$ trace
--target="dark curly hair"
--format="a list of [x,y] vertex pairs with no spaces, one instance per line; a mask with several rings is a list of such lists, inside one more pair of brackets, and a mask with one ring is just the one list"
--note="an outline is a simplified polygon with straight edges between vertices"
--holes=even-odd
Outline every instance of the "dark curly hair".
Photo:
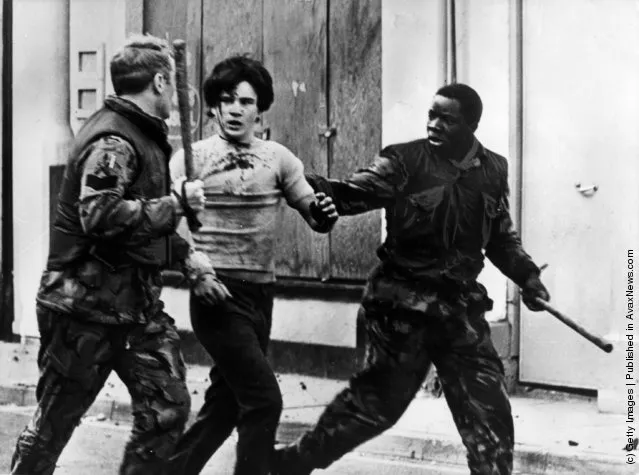
[[452,99],[457,100],[461,107],[461,111],[467,124],[470,125],[477,125],[481,118],[483,110],[483,105],[479,94],[472,88],[466,84],[458,83],[454,83],[443,86],[435,94]]
[[204,82],[203,91],[205,102],[210,107],[218,107],[222,93],[230,93],[235,90],[238,84],[245,81],[251,85],[257,94],[257,106],[260,113],[268,110],[274,101],[273,81],[270,74],[261,62],[244,55],[237,55],[228,58],[216,64]]

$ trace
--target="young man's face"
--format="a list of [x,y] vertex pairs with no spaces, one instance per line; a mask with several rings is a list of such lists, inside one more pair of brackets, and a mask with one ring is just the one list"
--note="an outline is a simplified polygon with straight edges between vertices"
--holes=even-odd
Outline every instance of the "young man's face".
[[222,132],[227,138],[242,142],[249,142],[253,136],[259,114],[257,103],[257,94],[252,86],[248,82],[244,81],[238,84],[234,91],[230,92],[223,92],[220,96],[220,101],[217,113],[220,126]]
[[468,143],[473,134],[473,130],[467,123],[461,111],[461,106],[457,100],[438,95],[436,95],[428,113],[427,130],[427,137],[429,144],[435,149],[447,153],[452,153],[461,147]]

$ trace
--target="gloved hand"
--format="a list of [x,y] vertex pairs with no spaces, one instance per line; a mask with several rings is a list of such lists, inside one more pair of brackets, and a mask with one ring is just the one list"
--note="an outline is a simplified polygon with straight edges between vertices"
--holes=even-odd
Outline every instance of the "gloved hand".
[[339,216],[332,199],[322,192],[317,192],[315,195],[316,200],[310,203],[309,208],[311,216],[317,224],[316,230],[320,232],[329,232]]
[[176,196],[179,205],[178,212],[180,214],[185,214],[184,203],[185,203],[196,213],[202,210],[205,204],[205,198],[202,180],[186,181],[186,177],[182,177],[175,180],[173,183],[174,196]]
[[545,301],[550,301],[550,295],[537,274],[532,274],[527,280],[522,289],[522,300],[528,309],[537,312],[545,309],[535,302],[535,296]]
[[198,278],[193,287],[193,294],[209,305],[214,306],[222,302],[227,298],[231,297],[231,294],[224,284],[213,274],[206,274]]

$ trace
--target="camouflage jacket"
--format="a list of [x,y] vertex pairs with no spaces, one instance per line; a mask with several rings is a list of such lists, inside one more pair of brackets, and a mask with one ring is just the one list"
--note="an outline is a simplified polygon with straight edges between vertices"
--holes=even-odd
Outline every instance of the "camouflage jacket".
[[187,243],[175,233],[178,220],[172,199],[167,193],[170,186],[168,163],[170,148],[166,140],[167,127],[160,119],[148,115],[132,103],[116,97],[107,98],[105,108],[94,115],[78,134],[65,171],[50,246],[47,268],[42,277],[37,299],[39,304],[59,313],[71,314],[78,318],[106,323],[142,323],[161,309],[161,266],[170,264],[168,256],[181,262],[189,276],[213,271],[208,259],[192,251]]
[[385,208],[387,237],[377,252],[382,262],[368,283],[365,301],[384,301],[422,312],[432,309],[433,302],[449,301],[452,306],[466,299],[484,303],[486,309],[492,307],[484,288],[475,281],[483,267],[484,255],[505,275],[521,286],[532,273],[538,273],[539,269],[523,249],[509,214],[507,160],[485,148],[477,140],[462,161],[456,162],[435,154],[426,139],[385,147],[369,167],[358,171],[345,180],[309,180],[316,189],[330,192],[341,215],[351,215],[381,208]]

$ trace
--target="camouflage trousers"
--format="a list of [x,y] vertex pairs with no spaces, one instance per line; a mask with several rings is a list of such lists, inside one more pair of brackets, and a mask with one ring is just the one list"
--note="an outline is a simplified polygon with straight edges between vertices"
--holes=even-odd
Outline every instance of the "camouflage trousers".
[[369,303],[361,311],[366,325],[368,342],[365,368],[351,378],[348,386],[327,407],[314,428],[306,433],[294,444],[276,453],[275,462],[276,472],[289,475],[310,473],[315,468],[325,468],[351,450],[393,426],[404,412],[421,386],[432,363],[436,367],[448,405],[467,451],[468,464],[472,475],[504,475],[512,473],[514,432],[511,410],[505,386],[503,366],[491,342],[489,326],[484,317],[484,308],[464,305],[464,313],[440,318],[396,308],[387,308]]
[[125,449],[119,473],[123,475],[146,474],[164,474],[166,462],[183,431],[190,409],[190,400],[185,381],[185,368],[179,347],[179,338],[171,318],[163,312],[159,313],[146,325],[108,325],[83,321],[38,308],[38,321],[41,339],[38,361],[41,373],[36,392],[38,406],[30,423],[19,436],[11,465],[11,474],[47,475],[53,473],[58,459],[76,427],[104,385],[111,371],[115,371],[128,388],[131,395],[134,420],[132,432]]

